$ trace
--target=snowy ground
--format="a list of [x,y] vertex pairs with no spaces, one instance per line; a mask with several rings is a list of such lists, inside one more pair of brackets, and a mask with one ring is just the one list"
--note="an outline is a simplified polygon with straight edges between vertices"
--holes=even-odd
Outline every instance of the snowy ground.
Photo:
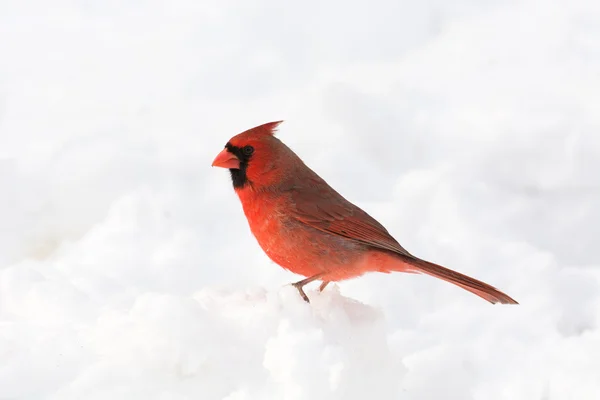
[[[0,382],[0,399],[294,399],[596,400],[600,398],[600,27],[600,3],[591,0],[461,1],[296,2],[260,1],[30,1],[0,1]],[[279,135],[340,192],[379,219],[410,252],[488,281],[519,300],[520,306],[493,306],[451,285],[420,275],[372,275],[330,287],[321,295],[311,288],[308,306],[287,283],[299,279],[268,261],[251,236],[226,172],[209,166],[229,137],[256,124],[284,118]]]

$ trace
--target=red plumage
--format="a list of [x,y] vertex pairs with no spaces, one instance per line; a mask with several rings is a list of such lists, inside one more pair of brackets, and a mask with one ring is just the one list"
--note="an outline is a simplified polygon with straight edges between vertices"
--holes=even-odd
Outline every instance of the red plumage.
[[276,263],[284,268],[308,278],[294,284],[307,302],[302,286],[315,280],[322,280],[321,291],[331,281],[339,281],[356,277],[368,272],[399,272],[424,273],[450,282],[479,296],[492,303],[518,304],[515,300],[488,284],[446,268],[415,257],[403,248],[382,225],[364,211],[347,200],[332,188],[303,162],[293,151],[273,135],[281,121],[264,124],[233,136],[213,162],[213,166],[228,168],[231,174],[235,190],[240,199],[251,230],[263,250]]

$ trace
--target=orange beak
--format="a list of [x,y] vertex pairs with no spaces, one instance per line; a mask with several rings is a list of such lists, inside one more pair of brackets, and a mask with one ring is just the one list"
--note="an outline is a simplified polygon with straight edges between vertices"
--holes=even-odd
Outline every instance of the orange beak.
[[235,155],[231,153],[225,148],[218,154],[214,160],[211,165],[213,166],[230,169],[240,169],[240,161]]

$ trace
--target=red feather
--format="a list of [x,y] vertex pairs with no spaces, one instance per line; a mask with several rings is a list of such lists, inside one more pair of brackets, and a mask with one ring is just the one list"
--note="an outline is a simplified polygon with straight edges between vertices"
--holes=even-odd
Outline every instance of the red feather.
[[249,129],[241,133],[241,135],[263,135],[274,136],[276,132],[277,127],[284,121],[282,120],[276,121],[263,124]]
[[300,221],[322,231],[351,239],[378,248],[390,251],[410,257],[414,257],[396,241],[381,224],[361,209],[348,201],[332,188],[323,180],[317,176],[307,179],[311,184],[293,188],[291,196],[295,205],[294,216]]

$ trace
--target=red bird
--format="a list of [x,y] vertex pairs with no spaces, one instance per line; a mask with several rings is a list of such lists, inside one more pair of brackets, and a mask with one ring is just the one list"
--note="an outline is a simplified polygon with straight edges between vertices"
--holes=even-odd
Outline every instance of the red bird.
[[473,293],[492,303],[518,304],[515,300],[488,284],[441,266],[413,256],[394,239],[382,225],[364,211],[347,200],[332,188],[303,162],[293,151],[274,136],[275,129],[283,121],[277,121],[255,127],[232,137],[211,165],[229,169],[234,188],[241,202],[251,230],[263,250],[275,263],[292,272],[307,278],[293,284],[305,301],[309,301],[303,289],[306,284],[321,279],[320,291],[330,282],[354,278],[369,272],[393,272],[424,273],[449,282]]

